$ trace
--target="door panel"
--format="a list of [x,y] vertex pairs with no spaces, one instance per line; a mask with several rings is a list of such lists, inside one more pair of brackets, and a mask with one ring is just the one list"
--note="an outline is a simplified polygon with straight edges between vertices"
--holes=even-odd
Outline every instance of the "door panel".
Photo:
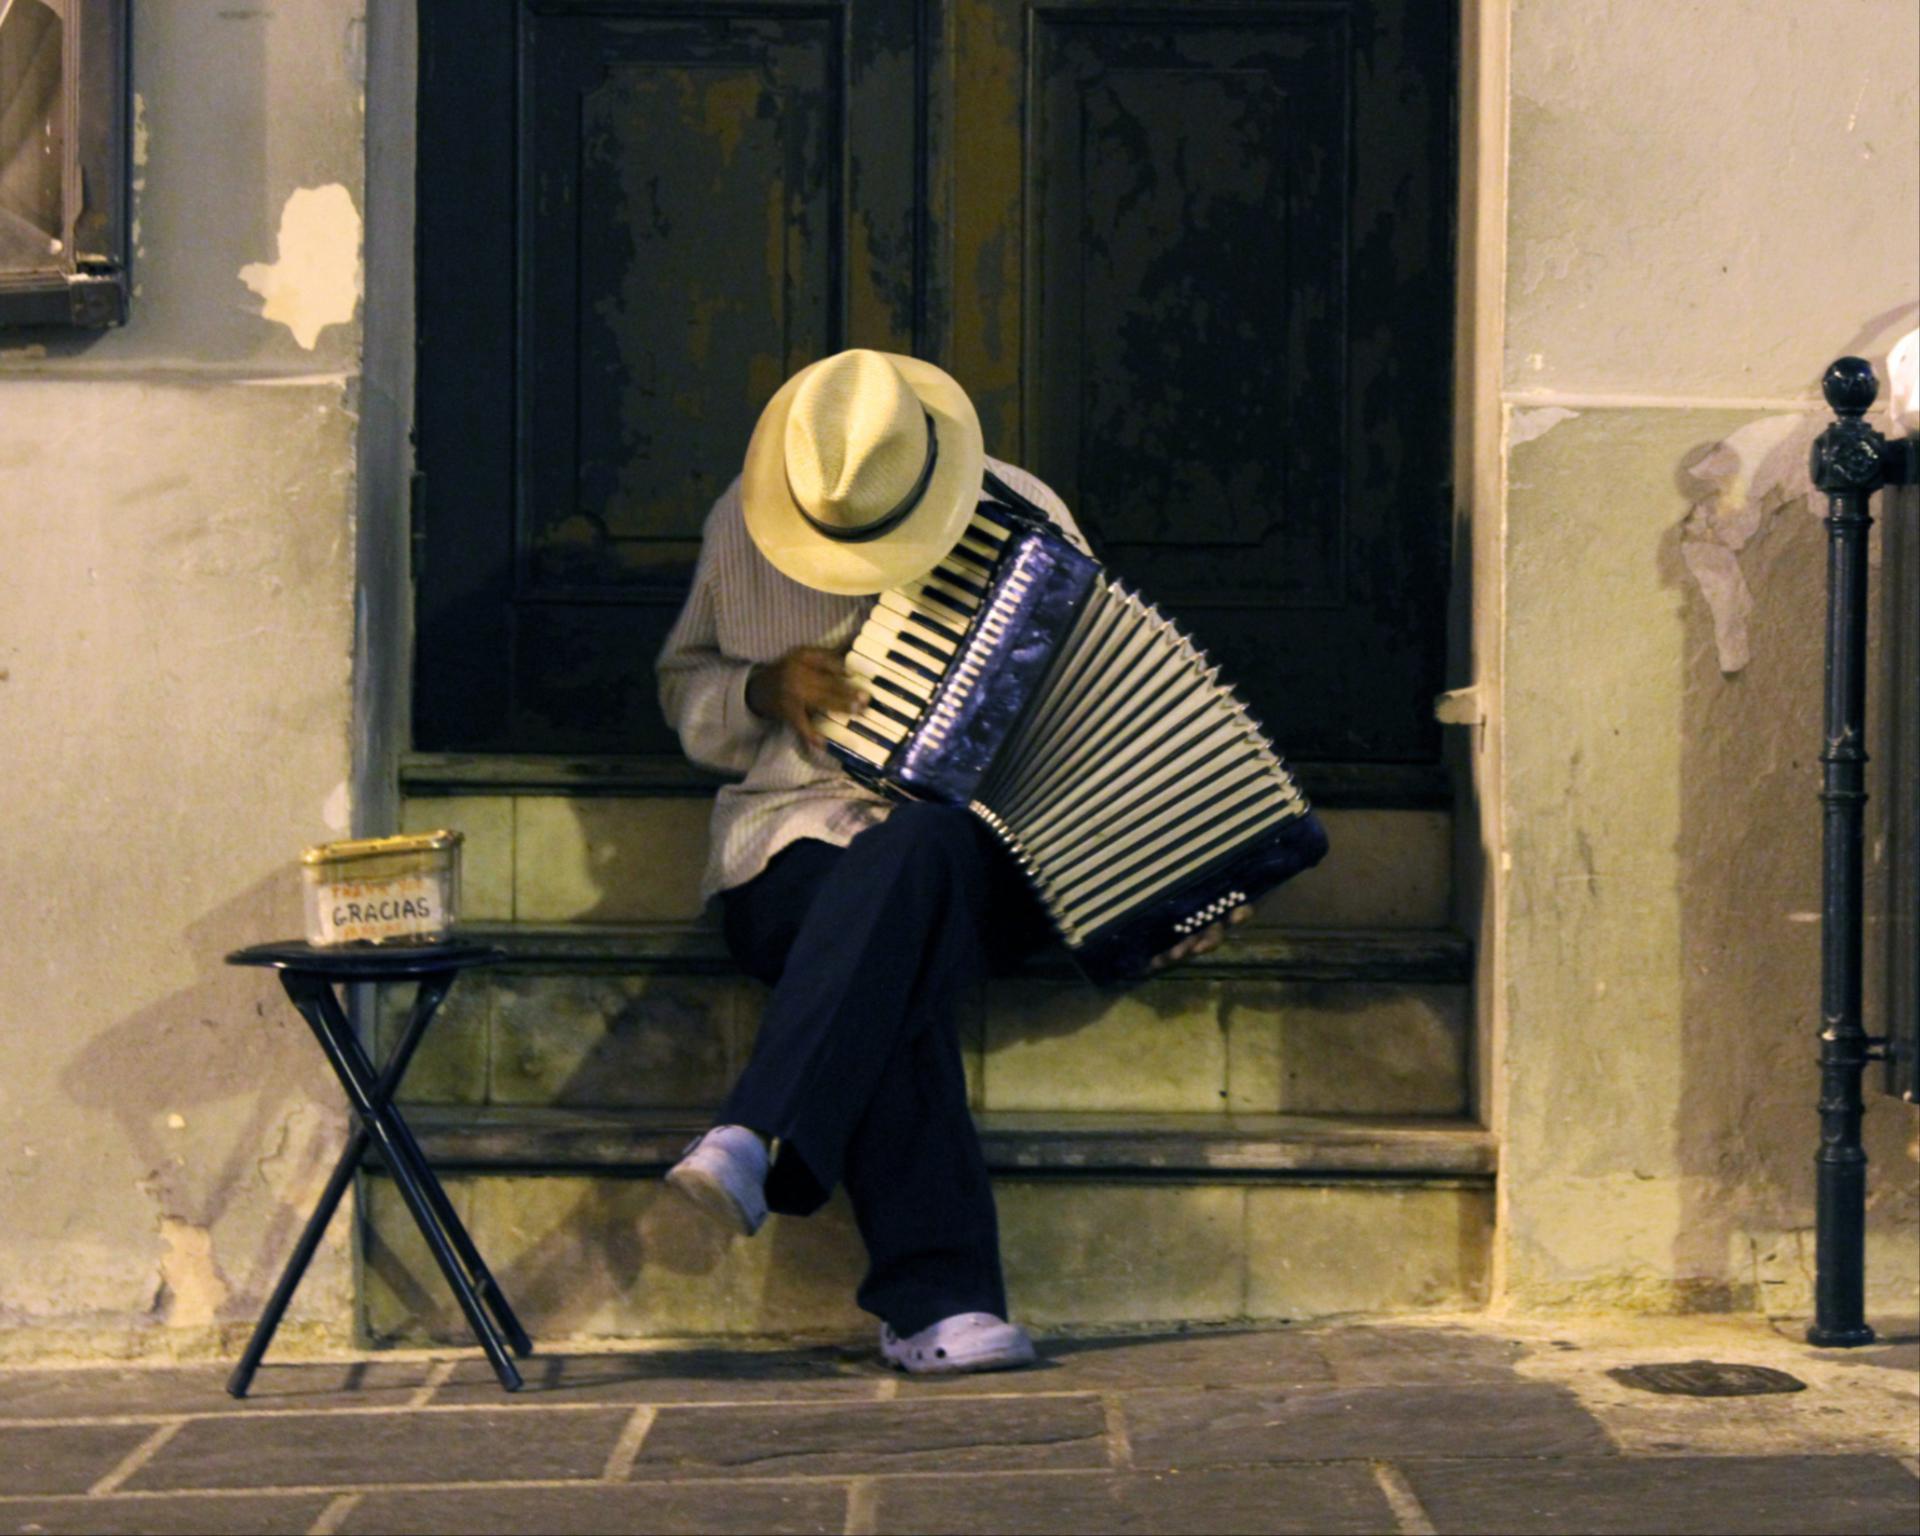
[[683,584],[697,554],[703,515],[730,479],[759,407],[792,370],[828,351],[839,334],[836,229],[842,118],[835,29],[824,17],[735,18],[723,30],[691,20],[590,16],[532,17],[525,39],[520,226],[526,233],[522,439],[526,443],[522,595],[555,600]]
[[[1337,763],[1428,763],[1439,753],[1430,701],[1441,686],[1450,489],[1454,21],[1450,5],[1423,0],[1163,6],[983,0],[956,30],[955,79],[995,85],[952,95],[959,145],[950,160],[954,284],[950,356],[1001,444],[1061,491],[1112,567],[1196,631],[1291,757]],[[1006,82],[1024,82],[1024,97],[1008,105]]]
[[1039,289],[1029,330],[1028,393],[1037,461],[1054,467],[1061,493],[1096,522],[1106,551],[1119,566],[1151,572],[1155,593],[1183,613],[1201,603],[1337,603],[1340,589],[1339,381],[1313,388],[1310,359],[1340,359],[1344,87],[1336,16],[1268,28],[1047,22],[1038,30],[1036,68],[1041,84],[1034,138],[1034,269]]

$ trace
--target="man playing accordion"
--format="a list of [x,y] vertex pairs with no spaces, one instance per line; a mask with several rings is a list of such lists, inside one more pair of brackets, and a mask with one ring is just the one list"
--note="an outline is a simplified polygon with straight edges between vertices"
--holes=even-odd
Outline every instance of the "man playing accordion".
[[[802,369],[769,402],[749,443],[743,472],[709,512],[691,593],[657,661],[663,709],[692,761],[734,777],[716,795],[703,893],[719,897],[726,943],[741,968],[772,986],[751,1059],[716,1119],[668,1175],[669,1185],[736,1231],[751,1236],[771,1211],[808,1215],[844,1182],[870,1263],[856,1299],[880,1320],[883,1356],[911,1373],[1018,1367],[1035,1358],[1028,1334],[1008,1320],[993,1195],[967,1101],[955,1003],[981,975],[1012,965],[1050,936],[1023,875],[983,823],[961,806],[893,802],[858,782],[823,745],[821,717],[866,706],[870,680],[847,671],[844,655],[879,593],[926,576],[965,538],[988,483],[1043,514],[1078,549],[1086,544],[1063,502],[1033,475],[985,456],[978,418],[962,388],[938,367],[910,358],[856,349]],[[1213,947],[1225,925],[1217,921],[1180,940],[1155,965]]]

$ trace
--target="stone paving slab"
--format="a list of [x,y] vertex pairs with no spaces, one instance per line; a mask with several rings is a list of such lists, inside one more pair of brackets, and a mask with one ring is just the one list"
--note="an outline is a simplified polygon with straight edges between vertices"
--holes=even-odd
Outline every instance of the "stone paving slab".
[[876,1399],[887,1377],[880,1371],[851,1361],[844,1352],[831,1350],[781,1351],[699,1348],[626,1353],[540,1356],[519,1363],[525,1383],[519,1394],[505,1394],[485,1361],[463,1360],[430,1399],[435,1405],[468,1403],[531,1406],[561,1402],[651,1403],[667,1404],[752,1400]]
[[72,1426],[40,1426],[0,1429],[0,1495],[84,1493],[113,1470],[154,1433],[150,1426],[76,1425]]
[[0,1504],[0,1533],[32,1533],[36,1536],[64,1536],[68,1533],[95,1533],[99,1536],[235,1536],[296,1536],[309,1530],[331,1502],[331,1494],[279,1495],[252,1493],[241,1496],[122,1496]]
[[1094,1467],[1107,1465],[1106,1417],[1100,1401],[1087,1397],[905,1401],[813,1407],[661,1408],[632,1468],[634,1479],[711,1475],[724,1469],[766,1476]]
[[1735,1531],[1747,1536],[1912,1536],[1920,1527],[1920,1481],[1892,1458],[1840,1456],[1656,1457],[1408,1464],[1404,1473],[1441,1536],[1682,1536],[1714,1536]]
[[1837,1365],[1879,1368],[1920,1375],[1920,1335],[1894,1327],[1882,1330],[1876,1343],[1862,1348],[1835,1353],[1832,1357]]
[[889,1481],[878,1486],[872,1530],[880,1536],[896,1533],[1007,1533],[1105,1532],[1120,1536],[1152,1532],[1221,1533],[1225,1536],[1266,1536],[1270,1533],[1377,1533],[1397,1530],[1391,1507],[1365,1465],[1289,1466],[1253,1469],[1211,1469],[1200,1475],[1177,1473],[1091,1473],[991,1475]]
[[568,1536],[677,1536],[677,1532],[782,1536],[786,1533],[841,1533],[846,1527],[846,1485],[829,1482],[744,1482],[729,1484],[658,1484],[565,1488],[470,1490],[370,1494],[347,1511],[335,1529],[349,1536],[437,1536],[441,1533],[564,1533]]
[[[1842,1454],[1911,1456],[1920,1451],[1920,1376],[1895,1345],[1881,1361],[1868,1358],[1878,1350],[1817,1349],[1746,1318],[1689,1317],[1673,1319],[1592,1319],[1583,1323],[1512,1319],[1501,1326],[1528,1347],[1517,1373],[1525,1379],[1572,1389],[1624,1454],[1765,1456]],[[1655,1393],[1629,1386],[1610,1373],[1618,1367],[1704,1359],[1779,1369],[1805,1383],[1805,1390],[1777,1395],[1701,1398]]]
[[1135,1392],[1126,1398],[1123,1412],[1136,1466],[1157,1468],[1299,1460],[1605,1455],[1613,1449],[1603,1430],[1567,1390],[1542,1384],[1468,1384],[1457,1386],[1313,1390],[1292,1394],[1253,1390]]
[[1318,1330],[1309,1336],[1327,1359],[1336,1379],[1343,1385],[1412,1385],[1512,1381],[1517,1379],[1515,1366],[1525,1351],[1517,1342],[1460,1329],[1438,1328],[1405,1329],[1355,1326]]
[[1302,1331],[1245,1329],[1176,1335],[1128,1336],[1040,1341],[1037,1367],[985,1376],[910,1377],[894,1373],[903,1396],[1092,1391],[1159,1386],[1216,1387],[1258,1384],[1281,1389],[1333,1383],[1334,1371],[1316,1338]]
[[631,1414],[618,1408],[549,1412],[535,1434],[514,1410],[420,1411],[401,1413],[343,1412],[311,1415],[229,1416],[191,1420],[126,1482],[127,1491],[169,1489],[300,1488],[398,1483],[521,1481],[599,1477]]
[[404,1405],[426,1379],[433,1362],[423,1361],[379,1361],[302,1365],[264,1365],[256,1375],[247,1398],[238,1401],[225,1393],[229,1365],[174,1368],[91,1368],[66,1371],[9,1371],[0,1377],[0,1420],[196,1414],[244,1410],[250,1406],[326,1410]]

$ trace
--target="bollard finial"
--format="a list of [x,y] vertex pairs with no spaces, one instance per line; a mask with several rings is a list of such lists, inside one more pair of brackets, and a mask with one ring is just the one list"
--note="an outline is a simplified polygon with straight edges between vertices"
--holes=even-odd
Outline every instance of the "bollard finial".
[[1822,378],[1822,390],[1828,405],[1841,417],[1860,417],[1870,408],[1878,394],[1878,383],[1870,362],[1857,357],[1848,356],[1837,359],[1829,367]]

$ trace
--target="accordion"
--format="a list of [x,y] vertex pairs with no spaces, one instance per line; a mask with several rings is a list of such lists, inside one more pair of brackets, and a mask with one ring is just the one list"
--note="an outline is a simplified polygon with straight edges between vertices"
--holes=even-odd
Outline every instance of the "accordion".
[[821,717],[822,736],[856,777],[890,795],[965,806],[990,827],[1020,865],[1077,965],[1090,980],[1105,984],[1139,977],[1154,956],[1315,863],[1327,852],[1326,834],[1271,742],[1191,639],[1066,540],[1038,510],[989,475],[988,490],[955,550],[922,580],[880,594],[846,661],[870,698],[863,708]]

